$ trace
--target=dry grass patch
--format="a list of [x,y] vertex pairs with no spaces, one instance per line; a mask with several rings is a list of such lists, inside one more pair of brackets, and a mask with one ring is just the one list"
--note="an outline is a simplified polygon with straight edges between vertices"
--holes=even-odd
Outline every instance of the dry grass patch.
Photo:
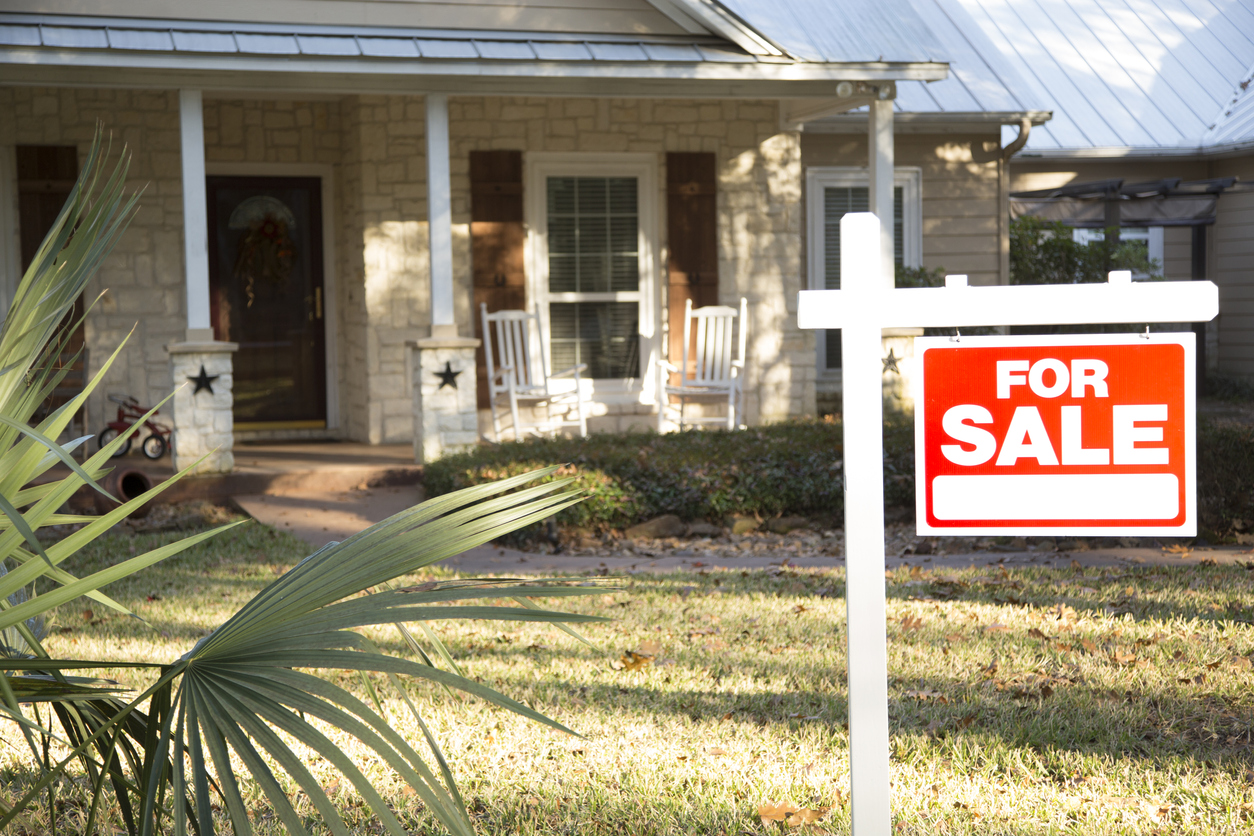
[[[900,833],[1163,833],[1234,834],[1254,831],[1254,698],[1249,687],[1254,640],[1254,570],[1202,565],[1185,569],[895,571],[887,580],[894,814]],[[483,834],[737,834],[849,831],[843,572],[775,570],[625,577],[618,591],[562,602],[572,610],[614,616],[615,622],[584,628],[593,650],[544,625],[454,624],[443,633],[463,670],[583,733],[583,738],[563,736],[477,702],[420,686],[411,690],[450,758],[464,796]],[[68,606],[59,611],[48,649],[79,658],[175,659],[306,552],[293,538],[260,526],[246,526],[108,591],[149,618],[153,627]],[[78,574],[178,535],[108,538],[79,558]],[[27,752],[9,728],[0,760],[0,792],[11,799],[31,777]],[[413,833],[434,833],[430,820],[400,781],[387,798]],[[377,830],[350,788],[335,785],[327,782],[361,834]],[[71,832],[82,803],[74,786],[62,784],[57,803],[63,832]],[[373,681],[397,727],[417,737],[408,713],[380,679]],[[282,832],[255,787],[250,796],[260,833]],[[389,652],[406,652],[394,631],[372,631]],[[32,833],[50,824],[46,808],[26,823]],[[115,670],[105,674],[138,687],[134,671]],[[365,696],[365,684],[343,681]]]

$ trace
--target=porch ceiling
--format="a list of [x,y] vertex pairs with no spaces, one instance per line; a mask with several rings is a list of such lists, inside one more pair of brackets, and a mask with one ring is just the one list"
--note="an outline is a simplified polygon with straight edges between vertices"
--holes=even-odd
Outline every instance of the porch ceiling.
[[777,55],[753,55],[722,39],[705,36],[669,37],[578,36],[555,33],[538,38],[512,32],[218,23],[191,21],[0,14],[0,82],[153,88],[262,89],[274,91],[491,93],[496,94],[713,97],[832,96],[834,83],[843,80],[938,80],[947,76],[944,62],[808,61]]

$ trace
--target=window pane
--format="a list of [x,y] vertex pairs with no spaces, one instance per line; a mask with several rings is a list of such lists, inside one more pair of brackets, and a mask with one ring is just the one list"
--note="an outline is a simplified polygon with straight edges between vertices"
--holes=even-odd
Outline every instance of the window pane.
[[637,291],[639,287],[637,182],[634,178],[548,177],[549,281],[551,292],[584,292]]
[[[585,293],[638,291],[640,286],[639,226],[636,178],[557,177],[548,179],[549,283],[550,292]],[[634,378],[640,375],[638,303],[579,302],[550,304],[551,358],[555,371],[585,362],[589,367],[587,375],[594,378]]]
[[554,303],[550,305],[551,356],[554,372],[581,363],[588,363],[589,369],[584,373],[593,378],[633,378],[639,376],[638,304],[632,303]]

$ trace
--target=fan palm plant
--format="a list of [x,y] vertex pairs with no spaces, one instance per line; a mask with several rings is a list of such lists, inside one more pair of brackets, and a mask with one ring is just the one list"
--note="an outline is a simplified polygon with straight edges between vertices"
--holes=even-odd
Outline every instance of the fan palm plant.
[[[302,834],[306,827],[283,789],[276,768],[306,793],[333,834],[349,833],[335,806],[293,748],[294,743],[320,754],[352,784],[389,833],[405,832],[370,781],[324,730],[329,726],[365,745],[412,787],[435,817],[454,835],[473,831],[447,762],[403,685],[415,679],[466,692],[554,728],[565,728],[538,712],[461,675],[428,622],[470,618],[567,624],[601,619],[544,610],[531,599],[583,595],[595,591],[590,583],[511,580],[433,582],[387,589],[392,580],[552,515],[580,499],[567,480],[536,484],[550,469],[450,494],[424,503],[311,555],[274,582],[180,658],[128,665],[159,670],[157,682],[133,696],[114,684],[73,674],[79,670],[127,667],[114,662],[52,658],[42,644],[43,615],[82,596],[138,618],[101,590],[230,527],[203,532],[80,578],[61,568],[65,560],[169,485],[159,486],[100,517],[73,516],[59,510],[81,485],[103,492],[97,481],[128,433],[114,439],[80,465],[71,454],[87,440],[56,441],[118,355],[116,351],[76,398],[31,427],[30,419],[58,381],[66,315],[134,213],[137,196],[125,196],[126,151],[107,178],[102,174],[106,152],[99,131],[75,188],[23,279],[0,333],[0,713],[20,727],[42,772],[24,795],[0,813],[1,832],[77,762],[92,787],[86,831],[91,832],[100,804],[112,798],[131,834],[213,832],[212,798],[220,798],[236,834],[252,831],[233,760],[244,765],[289,831]],[[389,725],[374,689],[371,704],[312,672],[323,668],[385,674],[416,717],[425,755]],[[359,628],[394,623],[417,655],[413,660],[383,653]],[[40,528],[73,523],[82,527],[47,547],[36,534]],[[453,669],[438,668],[406,625],[417,622],[429,648]],[[33,481],[61,461],[71,474],[37,486]],[[59,728],[23,711],[43,702]],[[511,599],[517,606],[488,605],[487,599]],[[60,759],[50,758],[52,740],[62,745]]]

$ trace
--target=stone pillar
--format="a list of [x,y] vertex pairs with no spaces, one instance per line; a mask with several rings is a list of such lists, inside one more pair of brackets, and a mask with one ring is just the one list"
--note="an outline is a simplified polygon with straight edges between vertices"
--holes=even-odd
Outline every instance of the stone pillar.
[[413,355],[414,455],[418,463],[433,461],[448,453],[462,450],[478,444],[478,417],[476,399],[477,386],[475,352],[481,343],[478,339],[458,337],[431,337],[407,343]]
[[914,414],[914,388],[919,371],[915,358],[914,337],[923,335],[923,329],[896,328],[882,330],[882,372],[883,406],[885,415],[896,415],[912,419]]
[[211,341],[175,343],[167,346],[170,358],[173,381],[177,388],[173,398],[173,435],[172,454],[175,470],[181,470],[206,456],[193,473],[224,473],[233,470],[233,396],[232,354],[239,348],[237,343]]

